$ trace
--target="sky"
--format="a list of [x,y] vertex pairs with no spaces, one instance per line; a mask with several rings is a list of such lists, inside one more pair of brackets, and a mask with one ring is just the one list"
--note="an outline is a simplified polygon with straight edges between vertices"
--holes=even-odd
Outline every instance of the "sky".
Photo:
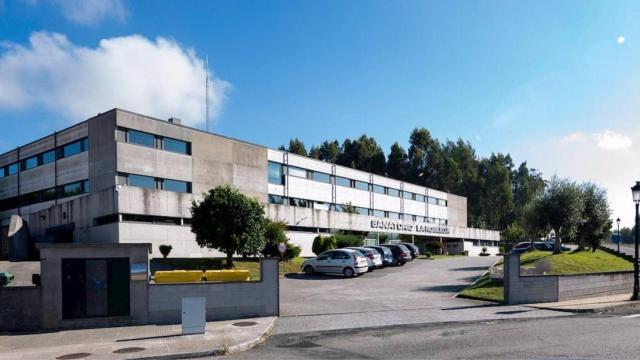
[[599,1],[377,1],[300,1],[0,0],[0,153],[117,106],[160,118],[178,117],[191,126],[204,128],[206,59],[210,75],[210,131],[275,148],[296,136],[309,147],[328,139],[355,138],[365,133],[376,138],[386,151],[397,140],[406,148],[410,131],[416,127],[425,127],[441,141],[461,138],[470,142],[482,157],[495,152],[510,153],[517,163],[524,161],[547,177],[554,175],[598,183],[608,190],[614,218],[620,217],[623,225],[632,225],[634,218],[630,187],[640,179],[640,33],[640,1],[605,0]]

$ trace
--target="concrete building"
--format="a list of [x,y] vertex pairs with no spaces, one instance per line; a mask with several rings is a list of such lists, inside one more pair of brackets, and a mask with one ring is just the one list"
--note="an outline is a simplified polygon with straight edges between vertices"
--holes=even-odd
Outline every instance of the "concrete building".
[[[23,258],[33,253],[34,243],[152,243],[154,255],[161,244],[173,245],[172,255],[181,258],[219,255],[198,247],[190,230],[190,208],[192,200],[200,200],[201,194],[221,184],[229,184],[264,203],[267,217],[287,222],[289,239],[303,247],[303,255],[311,255],[311,244],[315,236],[343,230],[361,232],[373,244],[384,234],[394,240],[399,238],[417,241],[442,241],[451,252],[478,254],[484,246],[491,253],[498,253],[499,232],[467,227],[467,200],[463,197],[309,158],[271,149],[182,126],[178,119],[160,120],[119,109],[113,109],[69,128],[0,155],[0,257]],[[356,214],[345,212],[348,205],[355,207]]]

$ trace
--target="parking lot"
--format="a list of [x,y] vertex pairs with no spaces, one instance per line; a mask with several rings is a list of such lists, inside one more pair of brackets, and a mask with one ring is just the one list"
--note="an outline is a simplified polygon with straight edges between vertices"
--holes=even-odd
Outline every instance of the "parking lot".
[[329,276],[321,275],[307,276],[300,274],[289,275],[281,281],[281,317],[274,333],[289,333],[406,324],[458,321],[467,321],[513,317],[552,316],[558,313],[542,310],[536,310],[521,306],[505,306],[464,299],[454,298],[454,295],[476,279],[489,266],[496,261],[497,257],[461,257],[443,260],[416,260],[402,267],[391,267],[380,269],[357,278],[347,279],[341,276]]

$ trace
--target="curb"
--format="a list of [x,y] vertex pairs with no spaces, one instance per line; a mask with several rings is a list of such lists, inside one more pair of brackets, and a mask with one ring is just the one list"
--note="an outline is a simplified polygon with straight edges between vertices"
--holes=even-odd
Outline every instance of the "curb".
[[270,335],[274,327],[277,318],[273,318],[260,336],[240,344],[227,347],[219,348],[199,352],[172,354],[146,357],[132,358],[134,360],[168,360],[189,359],[209,357],[222,356],[240,352],[246,351],[264,342]]
[[597,308],[556,308],[543,306],[523,305],[530,308],[571,313],[578,314],[615,314],[619,312],[623,312],[631,310],[640,310],[640,302],[629,304],[624,304],[608,306]]

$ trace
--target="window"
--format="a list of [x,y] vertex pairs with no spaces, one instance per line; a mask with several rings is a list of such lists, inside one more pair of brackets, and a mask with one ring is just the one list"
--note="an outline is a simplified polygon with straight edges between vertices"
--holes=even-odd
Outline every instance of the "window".
[[190,186],[191,188],[190,183],[184,181],[172,180],[165,179],[164,181],[163,179],[163,190],[177,192],[186,193],[190,193],[191,191]]
[[22,170],[27,170],[32,169],[38,166],[38,156],[34,156],[23,161],[22,166]]
[[356,209],[357,214],[362,215],[369,215],[369,210],[368,208],[358,207]]
[[55,200],[56,196],[56,192],[55,188],[50,189],[44,190],[43,191],[43,196],[42,200],[45,201],[50,201]]
[[314,209],[321,210],[329,211],[330,209],[330,205],[329,203],[319,202],[315,202],[314,205]]
[[52,150],[42,154],[42,162],[43,166],[45,164],[51,163],[55,161],[55,150]]
[[291,176],[305,178],[307,177],[307,171],[304,169],[296,167],[290,166],[288,168],[288,174]]
[[385,188],[382,186],[373,184],[373,192],[380,194],[385,194]]
[[359,181],[355,181],[355,188],[360,190],[369,191],[369,184],[365,182]]
[[6,176],[5,171],[5,167],[0,167],[0,178],[2,178]]
[[156,143],[155,136],[151,134],[138,131],[134,130],[128,130],[127,142],[139,145],[150,147],[156,147]]
[[128,185],[131,186],[144,188],[151,189],[156,189],[156,182],[155,178],[147,176],[135,175],[129,175],[128,178]]
[[290,204],[291,206],[302,207],[310,207],[311,203],[308,201],[303,199],[291,198],[290,199]]
[[428,217],[427,220],[428,223],[436,223],[436,219],[431,217]]
[[283,167],[282,164],[277,163],[273,162],[269,162],[268,165],[268,182],[272,184],[280,185],[284,185]]
[[389,196],[400,197],[400,191],[396,189],[390,188],[388,188],[388,194]]
[[372,213],[374,217],[378,217],[380,218],[385,217],[384,211],[378,210],[373,210],[373,212]]
[[284,202],[284,198],[281,196],[268,194],[268,200],[270,204],[275,204],[282,205]]
[[[411,215],[411,220],[415,222],[417,221],[417,216],[415,215]],[[410,215],[406,215],[407,217]]]
[[409,200],[413,200],[414,198],[414,194],[409,192],[403,191],[403,198]]
[[13,175],[18,173],[19,169],[18,163],[14,163],[9,165],[6,170],[7,175]]
[[60,196],[61,197],[67,197],[79,195],[85,193],[84,186],[84,182],[77,182],[75,183],[74,183],[62,186],[62,190]]
[[346,259],[350,259],[350,254],[340,251],[338,251],[333,253],[332,259],[337,259],[341,260]]
[[427,201],[430,205],[431,204],[437,205],[437,199],[432,197],[427,197]]
[[331,184],[331,175],[325,173],[319,172],[311,172],[313,180],[329,184]]
[[416,194],[415,195],[415,200],[421,202],[425,202],[425,197],[424,195]]
[[60,154],[59,158],[64,158],[75,155],[88,150],[88,139],[86,138],[81,140],[73,142],[62,147],[59,153]]
[[336,177],[336,185],[338,185],[346,187],[350,187],[351,185],[351,180],[347,178],[341,177]]
[[398,219],[400,218],[398,213],[394,212],[386,212],[389,213],[386,215],[388,215],[387,217],[391,219]]
[[442,199],[438,199],[438,205],[443,206],[447,207],[445,206],[447,206],[447,201]]
[[163,149],[169,151],[184,154],[191,155],[190,144],[184,141],[174,139],[170,138],[163,138]]
[[40,202],[40,194],[39,192],[36,192],[32,193],[26,194],[22,196],[22,205],[26,206],[34,204]]

